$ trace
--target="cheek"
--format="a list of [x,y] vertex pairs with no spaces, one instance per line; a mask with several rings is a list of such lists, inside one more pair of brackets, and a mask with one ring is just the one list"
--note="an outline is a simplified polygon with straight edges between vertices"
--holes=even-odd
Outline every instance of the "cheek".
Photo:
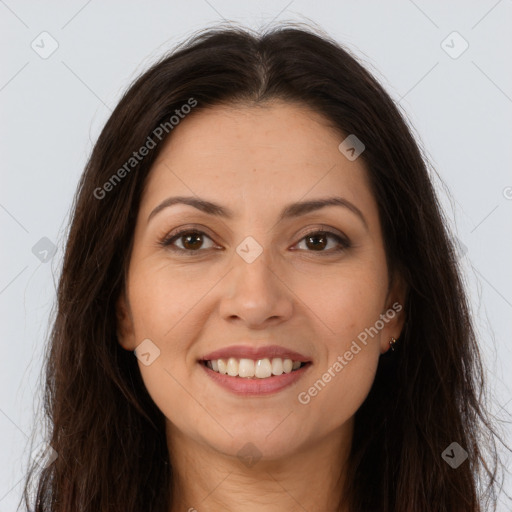
[[359,354],[354,355],[351,361],[344,365],[342,370],[331,363],[323,374],[317,374],[311,383],[309,388],[305,391],[310,401],[305,407],[306,412],[310,406],[311,410],[323,411],[322,417],[323,429],[328,431],[337,428],[353,417],[366,398],[373,384],[378,363],[378,358],[367,349],[363,348]]
[[365,344],[359,341],[354,333],[359,330],[353,327],[346,327],[343,334],[331,339],[328,344],[326,357],[313,367],[310,375],[298,391],[297,397],[299,402],[305,409],[305,413],[316,411],[322,415],[323,429],[328,431],[337,428],[351,418],[358,410],[366,398],[374,381],[378,365],[380,353],[378,344],[374,341]]
[[138,362],[144,384],[149,395],[160,411],[179,431],[186,432],[190,436],[199,439],[198,432],[205,428],[216,435],[221,437],[225,434],[220,427],[218,433],[216,429],[219,425],[214,418],[202,404],[207,402],[196,397],[197,392],[192,390],[192,394],[188,391],[189,385],[188,377],[182,365],[176,364],[170,367],[168,355],[162,351],[162,355],[151,366],[145,366]]
[[359,263],[344,266],[340,265],[335,269],[324,272],[320,271],[305,278],[295,281],[294,288],[304,304],[314,312],[319,322],[325,326],[329,349],[341,350],[362,332],[375,324],[383,310],[387,288],[387,283],[385,271],[378,263],[372,264]]
[[191,396],[187,392],[195,365],[190,352],[190,346],[200,335],[202,323],[198,318],[201,308],[201,299],[213,285],[205,280],[192,277],[178,271],[171,271],[169,266],[148,265],[143,268],[135,268],[130,287],[130,299],[135,331],[138,340],[149,339],[154,343],[159,352],[158,357],[148,367],[139,361],[139,367],[144,384],[152,399],[165,416],[182,429],[199,421],[204,421],[204,415],[201,420],[201,408],[191,406]]
[[180,350],[180,341],[189,338],[188,334],[183,331],[190,328],[189,318],[197,314],[200,309],[199,303],[212,287],[214,283],[205,275],[200,278],[195,277],[187,271],[173,270],[167,265],[152,266],[147,263],[144,268],[134,269],[130,290],[130,301],[136,334],[139,339],[150,338],[156,343],[166,344],[166,352],[175,353]]
[[[329,411],[324,420],[324,428],[334,428],[352,417],[364,401],[370,390],[374,380],[380,356],[379,334],[367,335],[379,319],[384,304],[387,287],[387,282],[383,277],[382,269],[377,265],[354,265],[349,269],[330,273],[317,280],[317,286],[313,287],[311,282],[303,282],[303,291],[310,290],[309,303],[315,311],[323,324],[328,327],[329,331],[323,329],[322,343],[324,352],[321,360],[299,392],[303,393],[300,401],[307,410]],[[316,290],[312,296],[311,290]]]

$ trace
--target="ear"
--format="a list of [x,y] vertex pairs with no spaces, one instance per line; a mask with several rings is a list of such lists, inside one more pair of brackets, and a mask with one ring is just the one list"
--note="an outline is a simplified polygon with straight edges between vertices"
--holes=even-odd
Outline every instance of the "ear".
[[384,310],[381,316],[385,325],[381,332],[381,354],[387,352],[390,348],[389,342],[393,336],[396,340],[400,337],[405,321],[405,304],[408,292],[408,286],[400,273],[396,272],[393,276],[387,296]]
[[118,342],[125,350],[132,351],[136,348],[134,327],[133,322],[125,291],[123,289],[116,303],[117,336]]

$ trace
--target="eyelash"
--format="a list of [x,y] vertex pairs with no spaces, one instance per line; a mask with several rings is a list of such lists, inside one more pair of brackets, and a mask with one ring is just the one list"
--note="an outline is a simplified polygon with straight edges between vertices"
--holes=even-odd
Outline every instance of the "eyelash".
[[[195,256],[199,253],[206,251],[207,249],[189,250],[191,249],[183,249],[172,245],[175,241],[187,234],[197,234],[208,238],[213,241],[206,233],[198,229],[190,228],[185,228],[169,235],[159,242],[159,245],[176,253],[181,253],[190,256]],[[328,255],[337,254],[351,247],[349,240],[329,230],[322,230],[316,229],[305,234],[299,241],[299,243],[308,237],[315,235],[322,235],[322,234],[335,239],[340,245],[337,249],[326,251],[320,251],[306,250],[306,252],[318,253]]]

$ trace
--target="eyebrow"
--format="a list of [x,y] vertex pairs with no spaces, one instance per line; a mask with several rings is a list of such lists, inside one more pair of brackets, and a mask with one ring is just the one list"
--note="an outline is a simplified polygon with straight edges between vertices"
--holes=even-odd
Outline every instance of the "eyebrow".
[[[338,206],[346,208],[359,217],[368,230],[368,225],[364,216],[360,209],[346,199],[338,196],[299,202],[289,204],[284,207],[279,217],[278,222],[292,218],[298,217],[329,206]],[[185,196],[175,196],[166,199],[153,209],[148,218],[148,222],[157,214],[166,208],[178,204],[183,204],[191,206],[207,214],[227,219],[232,219],[235,215],[231,209],[197,197]]]

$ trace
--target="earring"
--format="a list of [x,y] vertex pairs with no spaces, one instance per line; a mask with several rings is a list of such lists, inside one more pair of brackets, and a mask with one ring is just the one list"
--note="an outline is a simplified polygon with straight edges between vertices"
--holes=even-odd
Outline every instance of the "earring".
[[395,349],[395,345],[397,341],[394,337],[391,337],[391,341],[390,339],[389,343],[390,348],[394,353]]

